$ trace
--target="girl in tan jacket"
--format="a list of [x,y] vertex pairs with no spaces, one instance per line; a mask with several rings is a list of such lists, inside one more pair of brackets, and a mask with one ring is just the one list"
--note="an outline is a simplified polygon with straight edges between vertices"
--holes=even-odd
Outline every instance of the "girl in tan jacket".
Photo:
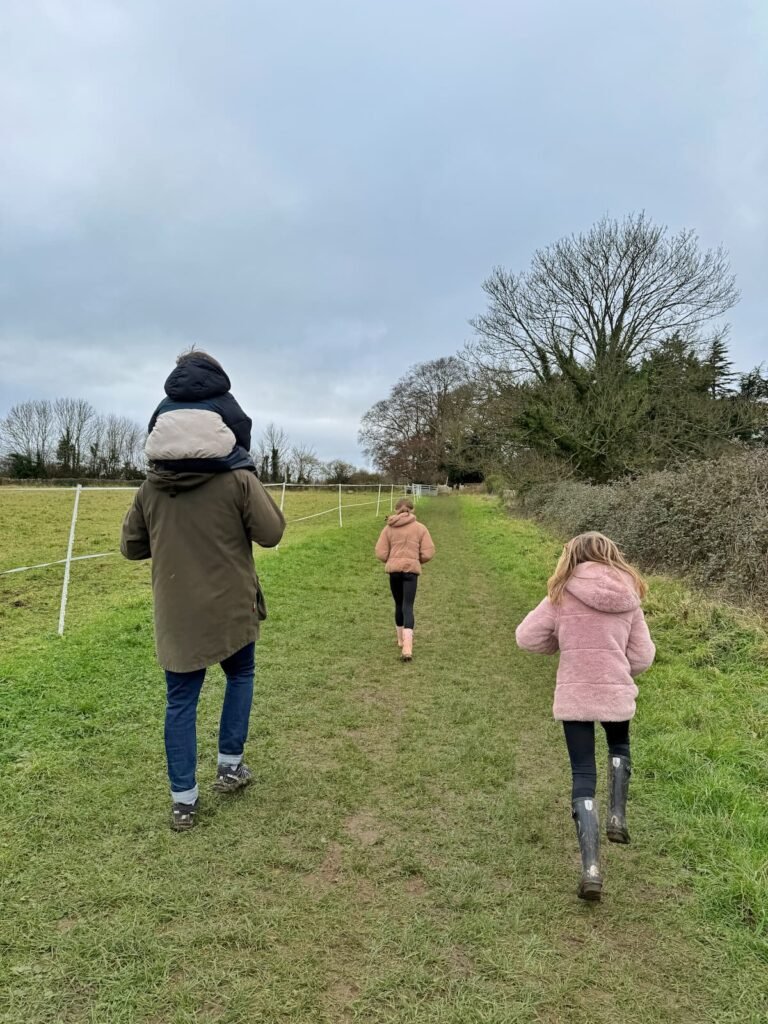
[[421,566],[434,558],[435,548],[427,528],[418,522],[413,510],[413,503],[404,497],[397,502],[395,514],[389,517],[376,545],[375,552],[377,558],[385,563],[395,604],[395,616],[398,646],[402,649],[402,661],[411,661],[413,652],[414,608],[418,578],[421,573]]

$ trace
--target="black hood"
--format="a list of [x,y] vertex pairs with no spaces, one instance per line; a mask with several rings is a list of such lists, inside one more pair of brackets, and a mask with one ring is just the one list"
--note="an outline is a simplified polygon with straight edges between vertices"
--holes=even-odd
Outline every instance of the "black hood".
[[169,398],[178,402],[194,401],[218,397],[230,391],[231,382],[224,370],[216,366],[203,357],[192,355],[174,369],[165,382],[165,391]]
[[192,490],[209,482],[217,474],[198,472],[176,472],[164,469],[151,468],[147,475],[147,480],[160,489],[169,492],[173,497],[180,492]]

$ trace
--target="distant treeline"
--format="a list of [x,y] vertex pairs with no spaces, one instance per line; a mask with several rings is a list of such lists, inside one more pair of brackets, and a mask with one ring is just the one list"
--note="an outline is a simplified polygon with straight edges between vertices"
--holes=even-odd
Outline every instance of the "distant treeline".
[[[57,481],[137,480],[143,477],[147,468],[144,452],[147,431],[131,419],[113,414],[102,415],[85,399],[61,398],[54,400],[30,400],[15,404],[0,422],[0,478]],[[322,463],[311,446],[291,443],[285,431],[270,423],[252,453],[261,480],[274,482],[363,484],[383,480],[383,475],[358,468],[341,458]]]
[[112,414],[102,415],[84,399],[61,398],[54,400],[28,400],[13,406],[6,417],[0,421],[0,474],[19,479],[76,478],[107,479],[135,479],[143,476],[145,431],[139,424],[129,418]]
[[[349,484],[378,483],[390,479],[384,474],[359,468],[341,458],[324,462],[319,458],[315,449],[309,445],[292,443],[284,429],[270,423],[265,429],[251,453],[260,478],[264,482],[280,483],[284,480],[289,483],[308,484],[312,483]],[[406,478],[398,479],[396,482],[403,482]]]

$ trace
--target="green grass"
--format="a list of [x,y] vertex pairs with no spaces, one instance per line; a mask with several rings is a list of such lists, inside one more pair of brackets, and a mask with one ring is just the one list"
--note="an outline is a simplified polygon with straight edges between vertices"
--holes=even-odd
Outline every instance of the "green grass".
[[[39,593],[57,586],[38,572],[11,578],[24,607],[0,590],[0,793],[0,953],[0,1021],[4,1024],[102,1024],[418,1022],[422,1024],[601,1024],[611,1022],[761,1022],[767,1019],[766,824],[766,638],[759,624],[699,600],[674,582],[654,580],[648,615],[660,652],[658,665],[641,682],[631,809],[632,847],[605,849],[606,895],[601,906],[585,906],[575,899],[578,856],[568,809],[567,758],[550,712],[555,662],[515,651],[513,627],[541,595],[559,545],[533,525],[510,520],[490,501],[444,498],[420,506],[439,549],[419,588],[416,660],[408,667],[397,662],[386,581],[371,555],[379,523],[363,509],[351,513],[343,531],[327,521],[292,532],[280,552],[257,557],[271,611],[261,644],[249,755],[258,783],[240,798],[227,801],[210,793],[223,679],[212,671],[201,703],[199,739],[203,810],[198,830],[182,837],[169,832],[162,744],[163,682],[154,662],[147,568],[115,561],[75,569],[70,633],[59,641]],[[120,517],[95,508],[91,540],[112,539]],[[33,538],[21,538],[16,549],[35,554]]]

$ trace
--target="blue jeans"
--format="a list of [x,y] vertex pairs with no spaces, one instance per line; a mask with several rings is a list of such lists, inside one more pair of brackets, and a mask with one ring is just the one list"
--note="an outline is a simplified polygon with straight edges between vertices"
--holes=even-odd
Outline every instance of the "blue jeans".
[[[196,724],[197,706],[206,673],[205,668],[194,672],[182,673],[166,671],[167,699],[165,722],[165,743],[169,778],[172,795],[188,794],[188,801],[196,797],[196,781],[195,774],[197,758]],[[255,663],[255,644],[252,642],[220,663],[227,680],[219,730],[219,754],[231,756],[242,755],[247,737],[254,685]]]

